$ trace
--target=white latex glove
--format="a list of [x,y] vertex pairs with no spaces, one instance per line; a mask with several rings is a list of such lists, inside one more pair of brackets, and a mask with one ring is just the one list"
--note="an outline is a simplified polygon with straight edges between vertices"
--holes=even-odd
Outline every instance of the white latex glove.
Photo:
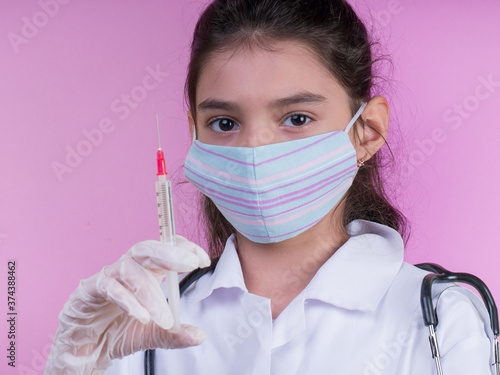
[[64,306],[59,316],[60,325],[56,333],[45,369],[45,374],[102,374],[111,364],[112,359],[126,356],[138,351],[157,348],[181,348],[200,344],[206,337],[206,333],[197,327],[183,325],[179,332],[168,331],[173,325],[173,316],[159,285],[165,275],[165,271],[187,272],[200,267],[207,267],[210,263],[209,257],[202,248],[181,236],[176,236],[176,245],[163,244],[157,241],[144,241],[135,245],[115,263],[105,267],[98,273],[87,279],[81,281]]

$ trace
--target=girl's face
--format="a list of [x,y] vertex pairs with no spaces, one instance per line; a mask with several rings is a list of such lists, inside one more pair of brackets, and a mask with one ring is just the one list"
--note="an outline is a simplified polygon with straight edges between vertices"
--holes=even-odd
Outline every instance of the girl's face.
[[[287,41],[275,43],[279,51],[272,52],[256,47],[252,49],[243,49],[214,55],[203,70],[197,88],[196,104],[197,108],[196,129],[197,139],[204,143],[227,146],[253,147],[303,138],[337,130],[344,130],[352,116],[349,106],[347,93],[332,75],[317,59],[311,50],[305,45],[299,42]],[[191,127],[193,122],[189,113]]]

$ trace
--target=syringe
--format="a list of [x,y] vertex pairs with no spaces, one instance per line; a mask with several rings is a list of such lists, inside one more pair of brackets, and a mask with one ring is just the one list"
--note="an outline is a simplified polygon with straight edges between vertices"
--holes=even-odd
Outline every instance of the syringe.
[[[172,199],[171,181],[167,179],[167,175],[164,156],[160,143],[159,126],[158,114],[156,114],[159,146],[157,153],[157,167],[159,179],[156,183],[156,189],[159,224],[161,242],[166,243],[175,244],[175,229],[173,208]],[[172,312],[174,320],[173,330],[178,330],[181,328],[180,321],[180,299],[177,272],[171,271],[166,271],[166,279],[168,298],[168,302]]]

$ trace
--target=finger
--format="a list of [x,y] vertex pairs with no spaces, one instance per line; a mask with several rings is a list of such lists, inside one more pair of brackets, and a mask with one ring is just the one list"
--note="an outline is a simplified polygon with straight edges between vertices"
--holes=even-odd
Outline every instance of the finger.
[[[111,350],[110,355],[110,359],[122,358],[138,351],[143,351],[149,349],[170,349],[183,348],[200,344],[206,339],[207,335],[202,329],[188,325],[182,325],[181,329],[175,333],[161,328],[153,322],[142,326],[137,326],[141,323],[137,322],[132,322],[123,330],[118,343],[112,343],[110,346]],[[141,331],[141,335],[136,333]]]
[[198,259],[198,267],[202,268],[207,267],[211,264],[210,258],[205,250],[201,247],[195,243],[188,240],[182,236],[176,234],[176,238],[175,242],[176,246],[182,247],[190,251],[195,254]]
[[150,315],[152,320],[161,327],[165,329],[170,329],[173,325],[173,315],[159,284],[151,271],[143,267],[134,260],[130,258],[125,258],[114,267],[110,267],[109,271],[113,276],[130,290],[140,304],[147,310]]
[[175,332],[162,330],[160,329],[154,328],[147,339],[147,346],[152,349],[155,348],[166,348],[164,349],[182,348],[199,345],[207,338],[206,332],[200,328],[190,325],[183,324],[180,330]]
[[114,278],[106,276],[102,271],[97,280],[96,287],[97,292],[105,299],[112,302],[128,314],[138,320],[143,324],[147,324],[151,319],[150,313],[140,304],[132,293]]
[[209,256],[205,250],[201,247],[195,244],[194,245],[194,251],[198,258],[199,262],[199,268],[203,268],[207,267],[211,265],[211,261]]
[[180,332],[172,333],[172,339],[171,344],[175,345],[175,347],[180,348],[199,345],[207,338],[206,332],[200,328],[194,326],[188,325],[182,325],[182,329]]
[[200,259],[198,255],[194,250],[195,243],[185,243],[181,246],[174,244],[164,244],[158,241],[149,240],[141,242],[133,246],[130,250],[130,256],[145,268],[156,270],[160,269],[178,272],[187,272],[200,267]]

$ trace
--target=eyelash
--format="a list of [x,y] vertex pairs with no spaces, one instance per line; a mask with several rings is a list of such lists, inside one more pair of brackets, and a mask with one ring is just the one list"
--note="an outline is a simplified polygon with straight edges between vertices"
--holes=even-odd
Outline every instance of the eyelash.
[[[294,113],[291,113],[286,117],[284,122],[289,119],[295,116],[303,116],[310,120],[305,123],[306,124],[300,125],[286,125],[287,127],[296,128],[300,128],[308,126],[312,121],[315,121],[312,117],[304,113],[298,112]],[[219,133],[228,133],[234,129],[228,130],[230,131],[219,131],[214,129],[213,127],[215,122],[221,120],[228,120],[232,122],[237,126],[239,126],[235,121],[229,118],[225,117],[221,117],[213,119],[209,122],[208,122],[206,126],[210,128],[213,131]]]

